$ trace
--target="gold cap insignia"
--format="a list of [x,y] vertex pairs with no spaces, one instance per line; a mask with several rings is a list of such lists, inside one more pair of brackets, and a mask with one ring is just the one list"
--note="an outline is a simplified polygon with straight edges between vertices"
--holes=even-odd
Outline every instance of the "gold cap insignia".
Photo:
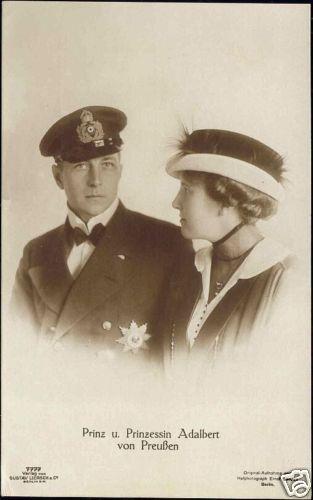
[[83,110],[80,117],[81,123],[76,129],[79,139],[83,143],[87,143],[94,142],[95,146],[99,147],[104,145],[104,141],[105,135],[103,130],[102,125],[99,121],[94,121],[93,116],[91,112],[87,110]]

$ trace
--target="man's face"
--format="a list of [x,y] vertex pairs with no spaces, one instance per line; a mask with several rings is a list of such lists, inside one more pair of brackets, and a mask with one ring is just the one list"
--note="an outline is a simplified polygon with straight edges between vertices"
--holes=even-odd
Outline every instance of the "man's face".
[[117,196],[119,180],[120,180],[122,168],[119,153],[108,155],[95,158],[85,161],[74,163],[63,161],[59,164],[53,166],[53,175],[59,187],[65,191],[69,207],[83,220],[87,222],[90,218],[100,214],[109,207]]

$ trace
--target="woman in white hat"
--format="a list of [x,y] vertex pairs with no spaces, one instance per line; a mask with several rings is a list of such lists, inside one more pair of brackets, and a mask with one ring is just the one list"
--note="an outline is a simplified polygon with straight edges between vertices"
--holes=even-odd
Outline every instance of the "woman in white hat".
[[275,214],[284,192],[282,184],[284,170],[282,157],[266,145],[248,136],[228,131],[209,129],[186,133],[179,143],[179,151],[167,163],[167,172],[181,181],[181,187],[172,205],[180,212],[182,235],[188,239],[204,239],[212,244],[198,251],[195,257],[195,267],[173,283],[171,311],[173,322],[169,348],[172,358],[181,353],[190,357],[194,353],[201,353],[204,359],[244,343],[255,333],[265,328],[271,315],[283,276],[290,265],[291,259],[290,253],[285,247],[262,235],[256,225],[257,220],[266,219]]

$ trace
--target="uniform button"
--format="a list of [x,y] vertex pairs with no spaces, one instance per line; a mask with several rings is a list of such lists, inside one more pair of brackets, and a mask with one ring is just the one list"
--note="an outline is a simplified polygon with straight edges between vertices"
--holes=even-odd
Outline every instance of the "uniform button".
[[125,255],[121,254],[119,254],[118,257],[119,259],[124,260],[125,260]]
[[107,331],[110,331],[112,326],[112,323],[109,321],[104,321],[102,324],[102,328]]
[[54,326],[50,326],[49,329],[50,332],[55,332],[56,331],[56,327]]

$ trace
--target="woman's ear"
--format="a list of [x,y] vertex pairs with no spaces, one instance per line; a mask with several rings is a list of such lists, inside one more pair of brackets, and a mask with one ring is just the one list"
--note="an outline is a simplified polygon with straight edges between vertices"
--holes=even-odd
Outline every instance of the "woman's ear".
[[53,166],[52,164],[52,170],[53,176],[59,188],[63,190],[64,188],[62,170],[62,166],[58,164],[54,164]]
[[227,207],[220,205],[219,209],[218,210],[218,216],[220,217],[224,217],[224,220],[233,223],[239,224],[241,221],[241,217],[239,212],[237,208],[232,206]]

